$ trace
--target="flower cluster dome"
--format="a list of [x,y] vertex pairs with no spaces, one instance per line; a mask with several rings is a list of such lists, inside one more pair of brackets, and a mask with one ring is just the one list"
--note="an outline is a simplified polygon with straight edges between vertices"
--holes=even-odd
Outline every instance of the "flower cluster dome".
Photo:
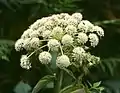
[[[87,20],[83,20],[83,15],[80,13],[74,13],[71,15],[67,13],[62,13],[58,14],[54,14],[48,17],[44,17],[40,19],[39,19],[31,25],[30,25],[28,29],[24,31],[21,37],[21,38],[16,41],[15,46],[16,51],[25,51],[26,55],[22,56],[21,61],[21,67],[24,68],[28,69],[31,68],[31,63],[27,60],[35,53],[37,54],[35,55],[39,60],[42,64],[48,64],[51,62],[52,58],[51,52],[55,52],[59,55],[58,56],[56,60],[56,66],[60,67],[60,68],[64,67],[68,67],[71,63],[71,61],[76,61],[73,59],[77,59],[77,61],[84,61],[85,59],[85,58],[89,59],[90,58],[92,59],[91,55],[88,52],[85,48],[86,47],[90,48],[92,47],[96,47],[98,44],[100,40],[104,35],[104,30],[100,27],[93,24],[89,21]],[[85,63],[90,65],[93,64],[91,61],[89,62],[87,62]],[[84,59],[84,60],[81,60],[81,56]]]

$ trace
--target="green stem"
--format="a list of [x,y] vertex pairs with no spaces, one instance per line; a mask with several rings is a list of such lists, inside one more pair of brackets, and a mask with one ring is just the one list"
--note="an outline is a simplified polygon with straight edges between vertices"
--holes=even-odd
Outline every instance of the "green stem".
[[62,85],[63,77],[63,70],[60,70],[58,74],[58,78],[56,82],[54,83],[56,83],[55,86],[55,93],[59,93],[61,89]]
[[28,58],[32,56],[34,53],[43,48],[47,46],[48,45],[45,45],[37,49],[28,56]]
[[63,52],[61,44],[60,47],[61,53],[63,56]]

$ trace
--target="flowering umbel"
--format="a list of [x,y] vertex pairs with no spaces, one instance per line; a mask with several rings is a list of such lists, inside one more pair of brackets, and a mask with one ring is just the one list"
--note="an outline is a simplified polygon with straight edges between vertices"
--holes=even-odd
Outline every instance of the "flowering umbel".
[[86,47],[90,49],[92,47],[96,47],[98,44],[100,40],[104,35],[104,30],[100,27],[93,24],[90,21],[86,20],[82,20],[83,17],[81,13],[74,13],[71,15],[70,15],[67,13],[62,13],[60,14],[55,14],[51,16],[47,17],[42,17],[44,18],[39,19],[35,22],[22,34],[21,38],[16,41],[15,47],[16,51],[23,51],[25,50],[28,56],[22,56],[21,61],[21,67],[24,68],[28,69],[31,68],[30,57],[32,57],[33,54],[40,54],[38,55],[34,55],[39,59],[40,63],[44,64],[48,64],[51,63],[52,57],[51,52],[56,52],[58,56],[56,59],[56,66],[62,69],[63,67],[66,68],[73,62],[75,63],[77,62],[81,64],[86,64],[86,66],[92,66],[93,64],[97,64],[94,62],[100,58],[90,54],[86,48]]

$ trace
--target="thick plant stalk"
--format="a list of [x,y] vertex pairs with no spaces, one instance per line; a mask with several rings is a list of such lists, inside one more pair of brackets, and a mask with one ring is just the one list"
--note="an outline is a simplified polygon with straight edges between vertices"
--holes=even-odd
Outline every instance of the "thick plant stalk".
[[60,68],[57,74],[57,81],[56,79],[54,88],[55,89],[54,93],[59,93],[61,89],[62,85],[63,77],[63,70],[60,70]]

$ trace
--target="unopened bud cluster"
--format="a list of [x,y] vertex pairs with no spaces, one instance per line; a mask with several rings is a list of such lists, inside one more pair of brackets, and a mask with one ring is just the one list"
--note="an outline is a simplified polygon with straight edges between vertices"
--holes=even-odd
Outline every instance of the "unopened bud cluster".
[[[102,28],[98,26],[96,26],[89,21],[87,20],[82,20],[83,17],[81,13],[74,13],[71,15],[70,15],[67,13],[60,13],[62,14],[58,14],[47,17],[42,17],[44,18],[39,19],[35,22],[22,34],[21,38],[16,41],[15,47],[16,51],[24,51],[24,50],[28,52],[28,61],[25,56],[25,54],[21,59],[21,65],[22,67],[27,69],[31,68],[31,64],[29,60],[29,55],[35,51],[41,48],[42,52],[38,51],[36,52],[40,52],[38,58],[42,64],[47,64],[51,63],[52,58],[51,51],[53,52],[57,52],[58,54],[58,56],[56,60],[56,65],[61,68],[62,67],[67,67],[72,63],[69,61],[78,61],[83,64],[83,60],[87,58],[89,62],[86,64],[92,66],[90,65],[96,64],[92,62],[97,59],[99,58],[92,55],[91,55],[83,48],[85,47],[89,47],[89,48],[97,46],[100,40],[104,35],[104,32]],[[44,46],[45,44],[48,50],[43,51],[41,47]],[[69,49],[67,50],[64,49]]]

